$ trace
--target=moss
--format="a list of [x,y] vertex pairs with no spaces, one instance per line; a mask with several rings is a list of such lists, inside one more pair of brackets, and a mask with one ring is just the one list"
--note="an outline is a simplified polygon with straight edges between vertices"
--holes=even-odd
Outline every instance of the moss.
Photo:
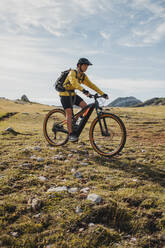
[[32,221],[28,221],[25,223],[16,224],[18,225],[15,227],[15,231],[19,233],[20,234],[28,233],[29,234],[38,233],[42,231],[43,229],[43,224],[41,223],[36,223]]
[[5,234],[0,236],[1,245],[7,247],[12,247],[12,246],[14,242],[14,238],[9,235]]
[[101,225],[98,225],[91,233],[90,231],[90,236],[88,237],[89,239],[88,243],[88,247],[94,248],[104,246],[102,245],[108,246],[113,243],[116,242],[120,241],[120,236],[115,230],[111,229],[109,229]]
[[152,208],[156,208],[157,207],[157,203],[155,199],[147,198],[149,199],[145,199],[141,204],[141,207],[143,207],[147,209]]
[[70,223],[70,230],[75,232],[76,230],[85,225],[85,226],[89,224],[89,223],[100,224],[107,226],[110,228],[114,228],[121,231],[127,232],[131,232],[132,228],[131,220],[132,216],[131,210],[129,209],[127,210],[119,206],[114,202],[112,202],[111,205],[96,206],[88,210],[89,211],[85,213],[77,220],[71,222],[73,223]]
[[[87,129],[84,129],[78,145],[69,143],[62,147],[50,147],[44,139],[41,127],[45,114],[43,112],[44,106],[34,105],[24,105],[23,108],[17,104],[16,109],[8,110],[5,104],[4,112],[14,111],[30,113],[26,115],[19,114],[0,122],[0,130],[1,140],[0,153],[1,157],[0,166],[0,236],[1,241],[0,246],[24,248],[29,247],[43,248],[50,245],[54,248],[86,248],[97,247],[101,248],[118,247],[160,248],[164,241],[165,219],[163,214],[165,206],[164,201],[164,164],[165,160],[164,147],[164,108],[113,109],[114,113],[122,117],[128,129],[128,136],[127,143],[121,154],[112,159],[101,157],[94,152],[89,142]],[[73,195],[67,192],[47,194],[47,190],[51,187],[62,186],[78,187],[79,191]],[[89,193],[95,193],[102,196],[102,202],[97,205],[86,200],[88,195],[80,191],[89,186]],[[8,126],[12,126],[16,130],[25,134],[15,136],[5,134],[1,135]],[[40,199],[43,206],[34,212],[31,207],[31,199]],[[75,178],[71,171],[74,167],[84,175],[82,179]],[[74,156],[67,162],[52,158],[56,155],[64,155],[68,161],[70,153]],[[33,160],[29,160],[29,156],[44,157],[44,163]],[[37,152],[28,147],[40,146],[42,150]],[[48,179],[43,182],[38,181],[39,176],[44,176]],[[80,214],[75,212],[77,206],[83,210]],[[86,161],[88,165],[83,164],[79,161]],[[153,121],[157,125],[151,125]],[[92,222],[95,226],[89,226]],[[149,124],[144,126],[144,122]],[[132,237],[137,238],[132,241]],[[153,117],[153,109],[155,114]]]

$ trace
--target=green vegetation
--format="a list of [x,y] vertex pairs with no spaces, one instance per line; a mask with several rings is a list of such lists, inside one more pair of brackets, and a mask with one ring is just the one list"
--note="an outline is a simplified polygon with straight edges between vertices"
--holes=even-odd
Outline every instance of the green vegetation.
[[[45,114],[52,107],[36,104],[17,104],[0,100],[0,113],[19,112],[0,121],[0,153],[1,157],[0,166],[0,247],[34,248],[38,247],[69,248],[104,248],[108,247],[117,248],[135,247],[142,248],[163,248],[165,243],[165,172],[164,168],[165,162],[165,106],[158,106],[139,108],[116,108],[108,110],[120,116],[124,122],[127,129],[127,143],[121,154],[111,159],[101,157],[92,150],[88,138],[89,125],[82,134],[78,143],[74,144],[69,143],[62,147],[55,148],[48,145],[45,140],[42,133],[42,125]],[[102,199],[101,203],[96,204],[86,199],[89,193],[94,193],[100,195]],[[68,189],[77,188],[74,194],[68,191],[56,192],[49,192],[49,188],[64,186]],[[6,131],[9,126],[21,134],[15,135]],[[77,178],[74,172],[80,172],[82,176]],[[82,210],[77,212],[77,208]]]

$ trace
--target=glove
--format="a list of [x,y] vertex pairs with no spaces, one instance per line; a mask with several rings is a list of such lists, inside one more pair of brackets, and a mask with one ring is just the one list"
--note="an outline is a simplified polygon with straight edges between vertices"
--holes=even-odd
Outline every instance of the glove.
[[84,89],[83,90],[82,92],[86,95],[90,94],[88,93],[90,92]]
[[104,93],[102,96],[103,98],[107,99],[108,97],[108,95]]

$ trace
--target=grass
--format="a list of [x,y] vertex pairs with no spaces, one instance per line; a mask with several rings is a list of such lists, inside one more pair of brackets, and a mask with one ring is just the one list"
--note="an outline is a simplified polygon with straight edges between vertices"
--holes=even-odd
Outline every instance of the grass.
[[[127,142],[121,154],[111,159],[104,158],[95,153],[90,146],[88,135],[89,127],[85,128],[78,144],[70,144],[57,148],[51,147],[47,144],[42,132],[42,125],[45,113],[53,107],[37,104],[20,104],[5,100],[0,100],[0,113],[18,112],[16,114],[0,121],[0,140],[1,144],[0,151],[1,158],[0,165],[0,247],[47,247],[74,248],[118,247],[159,248],[164,247],[165,239],[165,189],[165,173],[164,169],[165,161],[165,114],[165,106],[138,108],[116,108],[108,110],[119,116],[124,121],[127,131]],[[90,193],[98,194],[103,198],[100,204],[94,204],[87,200],[87,194],[80,191],[88,186]],[[77,187],[78,191],[74,194],[67,191],[48,193],[48,189],[55,186]],[[5,131],[8,126],[21,134],[14,135]],[[81,172],[83,178],[74,177],[73,170]],[[38,205],[34,208],[32,204],[34,199],[38,201]],[[77,206],[81,209],[82,213],[76,213]],[[40,156],[44,161],[37,160]],[[41,181],[40,176],[46,177]]]

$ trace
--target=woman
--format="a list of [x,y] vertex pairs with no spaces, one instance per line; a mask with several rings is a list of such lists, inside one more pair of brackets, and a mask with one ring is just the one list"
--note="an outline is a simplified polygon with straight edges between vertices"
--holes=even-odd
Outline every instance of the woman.
[[87,104],[82,98],[75,93],[76,88],[77,89],[84,93],[87,97],[90,97],[90,93],[81,86],[81,84],[83,84],[95,91],[99,94],[103,96],[104,98],[108,99],[108,95],[101,91],[96,85],[91,82],[85,73],[87,70],[89,65],[92,65],[88,59],[84,58],[80,58],[78,61],[77,66],[77,71],[71,69],[63,84],[63,86],[65,89],[65,91],[59,93],[61,100],[61,102],[66,114],[68,133],[69,131],[69,141],[73,142],[78,141],[78,137],[72,132],[72,102],[74,102],[74,105],[81,106],[79,107],[84,108]]

